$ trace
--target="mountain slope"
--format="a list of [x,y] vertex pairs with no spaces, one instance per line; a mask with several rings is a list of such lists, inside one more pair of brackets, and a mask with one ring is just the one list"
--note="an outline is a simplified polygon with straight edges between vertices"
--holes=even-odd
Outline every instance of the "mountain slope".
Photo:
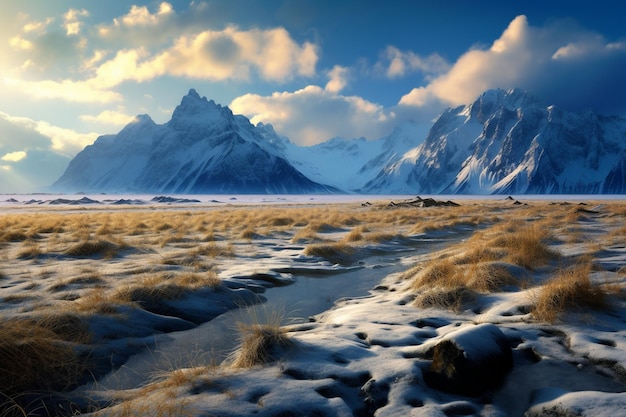
[[598,193],[626,193],[626,120],[618,117],[599,116],[589,111],[582,114],[569,113],[552,106],[545,106],[528,93],[515,89],[507,91],[498,89],[485,92],[473,104],[445,110],[435,123],[421,145],[386,165],[375,178],[369,181],[360,191],[370,193],[489,194]]
[[397,126],[388,136],[375,140],[334,138],[314,146],[302,147],[287,141],[283,148],[285,156],[296,167],[308,177],[315,181],[330,185],[346,191],[357,191],[376,175],[380,169],[409,150],[419,145],[424,136],[422,127],[412,122],[405,122]]
[[162,125],[155,124],[148,116],[139,116],[116,135],[101,136],[93,145],[88,146],[73,159],[63,175],[52,185],[53,189],[65,191],[106,192],[232,193],[320,193],[337,192],[334,188],[319,184],[309,179],[293,167],[284,157],[275,143],[271,142],[243,116],[235,116],[229,109],[202,98],[192,88],[174,111],[170,121]]

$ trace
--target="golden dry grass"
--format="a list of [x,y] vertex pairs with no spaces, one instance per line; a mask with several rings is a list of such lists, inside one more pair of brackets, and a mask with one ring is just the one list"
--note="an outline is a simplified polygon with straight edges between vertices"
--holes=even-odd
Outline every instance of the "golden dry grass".
[[73,387],[84,377],[88,367],[85,359],[81,358],[75,345],[88,342],[90,336],[83,322],[77,315],[53,314],[51,315],[41,315],[31,318],[23,318],[1,319],[0,324],[0,370],[0,394],[0,412],[6,412],[8,408],[14,412],[19,412],[32,403],[42,392],[53,391],[60,391]]
[[[93,314],[119,314],[120,306],[139,308],[141,304],[180,297],[198,288],[220,285],[215,273],[223,257],[241,256],[243,262],[250,259],[250,239],[279,236],[307,245],[302,250],[307,256],[320,256],[333,262],[350,263],[361,246],[436,231],[469,233],[478,230],[473,237],[452,248],[444,256],[408,271],[404,278],[412,280],[417,305],[462,310],[485,293],[532,284],[530,278],[540,268],[556,266],[560,256],[551,248],[560,242],[574,243],[586,238],[585,223],[598,220],[598,216],[578,211],[572,206],[553,206],[543,202],[521,207],[504,206],[502,202],[468,203],[460,207],[406,208],[387,208],[383,202],[360,208],[353,204],[255,207],[231,205],[203,210],[157,210],[142,208],[106,211],[90,210],[1,213],[0,218],[0,251],[5,279],[23,280],[18,289],[25,294],[9,290],[1,298],[26,312],[40,313],[49,308],[62,312],[55,321],[66,325],[38,324],[51,332],[49,339],[67,346],[78,341],[62,336]],[[601,307],[602,293],[624,297],[621,281],[596,286],[580,278],[570,280],[587,301],[573,301],[565,285],[552,284],[552,297],[545,295],[547,307],[544,320],[557,320],[564,311]],[[278,352],[292,342],[277,323],[257,323],[241,325],[242,345],[240,363],[249,366],[271,360],[275,345]],[[614,204],[603,219],[611,233],[595,247],[626,243],[625,205]],[[181,408],[136,401],[115,409],[123,415],[183,415],[187,412]],[[175,369],[167,379],[173,387],[189,382],[195,373]],[[137,253],[151,257],[150,264],[118,269],[120,264]],[[51,276],[36,273],[37,269],[48,268],[49,262],[77,263],[66,272],[55,268]],[[537,288],[537,299],[551,291]],[[41,291],[31,298],[28,288]],[[90,271],[76,272],[88,264]],[[539,315],[541,304],[532,313]]]
[[309,256],[321,257],[334,263],[343,264],[350,264],[352,255],[356,252],[354,247],[344,242],[335,242],[331,243],[319,243],[308,245],[304,250],[304,255]]
[[555,322],[567,311],[585,312],[589,310],[599,310],[606,309],[609,305],[607,295],[601,286],[593,283],[589,278],[593,267],[590,262],[583,262],[561,271],[538,289],[532,313],[537,320],[549,322]]
[[412,280],[411,288],[416,294],[415,306],[423,307],[437,307],[457,310],[483,293],[503,291],[508,288],[518,288],[529,284],[531,271],[558,258],[559,254],[550,247],[549,242],[553,238],[546,228],[514,218],[511,220],[498,223],[486,229],[477,232],[467,241],[450,249],[441,256],[426,263],[407,270],[401,278]]
[[264,324],[258,323],[249,324],[239,323],[238,327],[241,337],[241,345],[236,353],[232,362],[232,366],[236,368],[247,368],[266,363],[276,359],[275,354],[280,350],[290,347],[293,343],[287,335],[285,330],[276,323],[268,323]]
[[72,246],[65,251],[66,255],[74,257],[90,257],[99,256],[107,258],[113,258],[124,246],[105,240],[88,240],[86,241],[80,242]]

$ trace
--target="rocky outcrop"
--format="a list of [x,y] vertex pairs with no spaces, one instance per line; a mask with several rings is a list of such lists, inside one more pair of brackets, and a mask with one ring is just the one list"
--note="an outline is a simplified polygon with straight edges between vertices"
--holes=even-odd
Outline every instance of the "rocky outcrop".
[[513,365],[512,351],[508,340],[499,328],[491,323],[467,326],[447,335],[434,346],[432,363],[424,374],[425,382],[432,388],[451,393],[472,396],[478,396],[499,386]]

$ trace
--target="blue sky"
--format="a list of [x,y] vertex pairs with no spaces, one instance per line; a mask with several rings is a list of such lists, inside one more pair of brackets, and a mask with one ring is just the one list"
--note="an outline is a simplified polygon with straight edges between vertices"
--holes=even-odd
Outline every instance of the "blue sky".
[[619,1],[576,2],[566,1],[527,2],[430,0],[426,1],[310,0],[288,1],[223,0],[107,2],[76,0],[0,1],[0,192],[34,192],[55,181],[75,154],[103,134],[116,133],[137,114],[148,114],[158,123],[164,123],[190,87],[256,122],[270,123],[295,143],[310,145],[335,137],[379,139],[401,121],[412,120],[428,125],[444,108],[470,103],[487,88],[525,88],[546,102],[575,112],[590,108],[600,113],[626,115],[626,4]]

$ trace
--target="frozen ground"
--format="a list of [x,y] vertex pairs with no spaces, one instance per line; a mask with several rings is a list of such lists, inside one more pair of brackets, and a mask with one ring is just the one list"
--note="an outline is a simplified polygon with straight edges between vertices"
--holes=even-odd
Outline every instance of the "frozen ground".
[[[129,198],[135,203],[111,208],[102,196],[88,196],[101,204],[48,204],[59,197],[46,196],[35,206],[20,196],[2,203],[5,232],[17,216],[45,215],[73,217],[111,215],[109,227],[114,228],[117,214],[139,214],[148,231],[135,235],[125,231],[125,243],[114,255],[69,256],[62,236],[75,226],[65,225],[65,232],[37,232],[35,256],[23,256],[29,241],[4,241],[2,248],[1,313],[4,320],[48,311],[68,311],[94,294],[93,286],[107,293],[148,282],[147,274],[205,273],[216,270],[220,286],[199,286],[178,296],[159,299],[143,298],[139,304],[115,303],[115,315],[106,309],[81,307],[80,314],[94,335],[90,347],[100,362],[96,379],[48,402],[68,411],[72,402],[82,415],[97,407],[96,415],[291,416],[612,416],[626,415],[626,313],[623,287],[626,279],[626,205],[614,196],[598,202],[579,196],[558,196],[554,205],[547,199],[525,199],[518,205],[503,199],[460,199],[461,211],[447,207],[387,209],[381,202],[392,198],[355,196],[340,201],[316,196],[242,198],[218,202],[201,197],[200,203],[154,203],[148,198]],[[424,289],[416,289],[414,281],[434,261],[463,257],[479,244],[471,236],[494,229],[500,223],[517,221],[550,229],[549,248],[559,255],[540,266],[520,266],[501,260],[520,280],[491,291],[478,291],[472,299],[452,307],[414,305]],[[474,396],[445,393],[426,384],[424,376],[433,362],[432,349],[446,336],[481,323],[493,323],[502,331],[513,351],[513,367],[501,385]],[[231,254],[215,254],[194,249],[208,245],[205,230],[176,235],[175,230],[212,210],[243,211],[317,210],[310,203],[351,215],[352,220],[316,230],[314,236],[296,238],[307,222],[299,220],[255,227],[250,233],[212,223],[215,245]],[[606,295],[605,307],[597,309],[573,305],[552,321],[540,320],[532,313],[543,284],[582,261],[593,263],[587,278]],[[234,321],[283,326],[287,343],[269,348],[269,361],[248,367],[233,367],[240,341]],[[349,252],[306,254],[309,245],[349,242]],[[155,213],[175,213],[184,220],[157,229]],[[363,235],[378,233],[379,238],[345,240],[359,226]],[[298,311],[299,299],[315,299],[312,309]],[[298,300],[281,299],[280,291],[289,288]],[[355,283],[352,293],[350,281],[367,280],[369,292]],[[380,223],[369,215],[375,211],[388,217]],[[426,220],[432,223],[420,230],[413,226]],[[485,341],[473,340],[478,352]],[[511,228],[496,233],[516,233]]]

